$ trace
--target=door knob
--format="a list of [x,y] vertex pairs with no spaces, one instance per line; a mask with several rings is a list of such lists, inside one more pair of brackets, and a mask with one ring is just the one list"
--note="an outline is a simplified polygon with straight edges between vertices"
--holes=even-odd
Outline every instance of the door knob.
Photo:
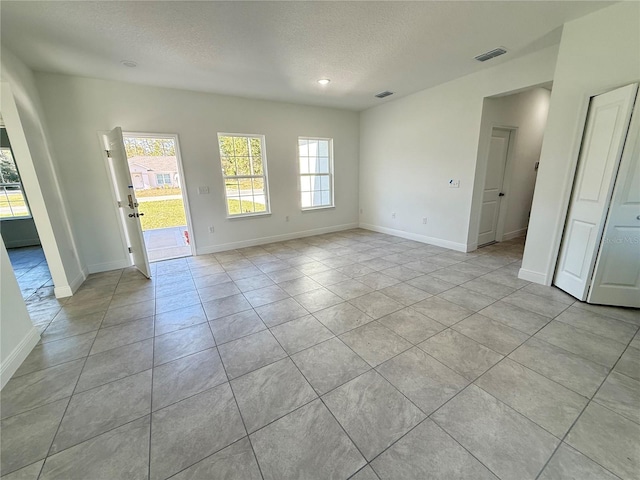
[[144,213],[132,213],[127,216],[130,218],[144,216]]
[[506,196],[505,195],[505,193],[501,192],[497,195],[500,197]]

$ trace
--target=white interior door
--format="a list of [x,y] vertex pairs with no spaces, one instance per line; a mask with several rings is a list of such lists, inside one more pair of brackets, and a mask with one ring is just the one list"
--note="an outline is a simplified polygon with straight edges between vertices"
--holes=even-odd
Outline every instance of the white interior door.
[[637,83],[592,98],[590,105],[573,187],[572,196],[564,232],[554,283],[558,287],[582,301],[586,299],[591,280],[599,245],[626,136],[637,89]]
[[138,211],[138,204],[135,195],[123,140],[121,128],[117,127],[104,136],[105,146],[112,171],[120,208],[122,209],[126,234],[133,264],[145,277],[150,278],[150,269],[139,216],[143,214]]
[[640,307],[640,103],[637,100],[623,153],[600,249],[594,272],[592,284],[587,301],[592,303],[631,307]]
[[502,191],[503,186],[505,169],[509,151],[510,131],[505,129],[494,128],[490,142],[489,152],[481,212],[478,241],[478,245],[482,245],[493,242],[496,240],[501,201],[504,194]]

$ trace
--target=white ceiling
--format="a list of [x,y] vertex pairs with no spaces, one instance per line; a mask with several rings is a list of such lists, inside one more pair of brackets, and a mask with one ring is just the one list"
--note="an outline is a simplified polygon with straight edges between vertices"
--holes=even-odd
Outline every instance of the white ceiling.
[[[574,1],[486,1],[295,2],[79,1],[1,1],[1,40],[34,70],[250,97],[360,110],[387,101],[374,98],[375,93],[385,90],[397,92],[390,100],[511,59],[558,42],[563,23],[604,7],[608,2]],[[482,64],[472,57],[498,46],[505,46],[510,53]],[[123,59],[137,61],[138,68],[127,68],[120,64]],[[322,88],[316,80],[324,77],[332,79],[330,85]]]

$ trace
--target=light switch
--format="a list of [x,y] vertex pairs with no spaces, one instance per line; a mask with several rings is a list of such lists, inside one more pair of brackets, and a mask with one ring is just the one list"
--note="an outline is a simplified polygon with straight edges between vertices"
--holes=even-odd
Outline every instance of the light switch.
[[201,194],[209,194],[209,187],[207,186],[199,186],[198,189],[198,193]]

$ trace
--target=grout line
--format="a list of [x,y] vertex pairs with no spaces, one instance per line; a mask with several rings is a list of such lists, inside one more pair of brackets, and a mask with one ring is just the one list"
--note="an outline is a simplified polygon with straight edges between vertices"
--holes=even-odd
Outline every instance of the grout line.
[[[251,441],[242,412],[240,408],[233,388],[225,365],[222,359],[222,357],[217,347],[217,343],[209,322],[207,322],[213,339],[216,346],[216,352],[220,360],[220,364],[222,367],[230,389],[239,415],[243,425],[244,430],[247,435],[246,437],[248,440],[252,450],[260,474],[262,478],[264,478],[253,444]],[[205,459],[202,459],[195,463],[197,463]]]
[[153,327],[153,335],[151,343],[152,356],[151,361],[151,386],[149,394],[150,395],[149,422],[149,437],[148,460],[147,474],[149,479],[151,476],[151,466],[152,444],[153,418],[153,395],[154,385],[155,363],[155,334],[156,330],[155,307],[155,285],[154,287],[154,304]]
[[[515,261],[493,269],[489,272],[487,274],[491,273],[495,271],[505,267],[511,264],[517,262]],[[468,261],[469,260],[463,260],[465,261],[460,261],[455,263],[455,264],[444,266],[443,266],[437,270],[441,270],[445,268],[449,268],[453,265]],[[381,238],[384,236],[382,235],[375,235],[375,234],[371,236],[375,238],[374,239],[370,241],[373,243],[378,241],[377,238]],[[293,251],[299,252],[298,256],[301,255],[305,255],[304,251],[309,249],[307,247],[306,249],[300,250],[293,249],[295,250]],[[447,254],[448,252],[447,250],[443,250],[433,254],[433,255],[430,256],[436,255]],[[345,235],[345,241],[350,242],[357,242],[357,241],[352,239],[352,237],[346,237]],[[293,361],[293,359],[291,359],[291,355],[288,354],[285,349],[285,353],[287,356],[281,359],[275,360],[278,361],[279,361],[285,358],[289,358]],[[376,249],[379,248],[385,248],[384,245],[376,245],[370,248]],[[318,244],[320,245],[310,244],[314,246],[310,247],[311,248],[316,248],[319,246],[321,249],[323,245],[327,245],[325,244]],[[402,307],[401,309],[407,308],[416,303],[420,303],[419,302],[415,302],[409,305],[402,305]],[[313,345],[302,350],[306,350],[314,347],[320,344],[325,342],[320,342],[320,343]],[[286,259],[281,259],[275,261],[282,261],[286,263],[291,259],[289,258],[284,258]],[[477,378],[472,382],[471,382],[461,390],[458,394],[460,393],[469,386],[469,385],[477,380]],[[302,373],[295,362],[293,362],[296,367],[298,369],[305,379],[306,381],[306,377]],[[354,247],[358,244],[350,244],[348,243],[346,248],[351,248],[352,245]],[[452,287],[450,288],[455,288],[459,286],[463,288],[465,288],[462,284],[460,285],[455,285]],[[290,268],[296,268],[300,266],[298,265],[296,265],[288,264],[292,267]],[[394,357],[406,352],[408,349],[390,358],[394,358]],[[367,370],[367,371],[355,377],[356,378],[361,375],[365,373],[367,373],[372,370],[370,369]],[[348,278],[351,280],[358,281],[357,278],[352,277]],[[345,382],[339,386],[333,389],[338,388],[345,383],[347,383],[354,379],[352,379]],[[267,330],[271,331],[271,327],[265,324]],[[335,338],[338,338],[341,342],[341,340],[338,335],[334,337],[331,337],[331,339]],[[506,354],[500,361],[496,363],[496,365],[501,362],[505,357],[506,359]],[[209,325],[210,330],[211,328],[210,321],[209,321],[207,317],[207,322]],[[226,367],[224,366],[224,362],[221,362],[222,365],[225,370],[225,374],[226,372]],[[516,291],[525,287],[526,285],[522,286],[515,290]],[[450,330],[453,325],[451,325],[443,330],[444,331],[448,328]],[[413,348],[417,346],[416,344],[411,344],[413,345],[409,348]],[[250,257],[243,257],[248,260],[252,263],[250,259]],[[605,379],[606,380],[613,369],[611,369],[609,373]],[[380,373],[374,368],[373,370],[380,375]],[[422,272],[416,272],[420,274],[419,276],[423,276]],[[481,275],[480,277],[476,277],[472,280],[474,280],[483,276],[485,275]],[[252,372],[248,372],[247,372],[244,374],[240,376],[243,376]],[[321,264],[321,258],[320,260],[316,259],[312,259],[315,261],[320,261]],[[375,319],[371,321],[378,321],[378,323],[380,319]],[[420,248],[419,244],[414,247],[416,248]],[[481,295],[485,295],[479,292],[474,292]],[[278,418],[280,419],[289,414],[287,414],[285,415],[280,417]],[[350,303],[347,299],[344,303]],[[195,352],[191,354],[189,355],[192,355],[200,352]],[[361,246],[364,242],[360,241],[359,240]],[[418,258],[417,256],[417,259],[424,260],[424,258]],[[196,288],[196,290],[199,296],[200,295],[198,290]],[[393,245],[396,243],[389,243],[389,245]],[[187,262],[188,267],[190,268],[190,264]],[[293,298],[290,294],[288,297],[289,298]],[[498,322],[500,323],[502,323],[497,320],[493,319],[493,320]],[[404,264],[399,264],[396,266],[401,266]],[[205,265],[198,265],[199,267],[203,266],[207,266]],[[514,348],[514,350],[520,347],[518,346]],[[347,344],[346,346],[353,351]],[[339,421],[338,423],[342,428],[342,426]],[[383,289],[378,289],[380,290],[373,290],[375,291],[379,291]],[[155,329],[155,320],[154,322],[154,331]],[[397,388],[391,384],[391,385],[397,390]],[[255,248],[263,248],[261,247],[252,247]],[[88,357],[86,358],[85,359],[85,363],[86,365],[86,361]],[[153,365],[152,368],[154,368],[157,366]],[[265,366],[258,367],[261,368],[268,365],[263,365]],[[238,406],[237,401],[236,399],[236,406]],[[405,252],[401,253],[403,254],[408,254]],[[309,276],[305,274],[305,278]],[[156,284],[154,288],[157,288],[157,284]],[[276,337],[276,341],[279,343],[280,343],[277,339]],[[435,359],[437,361],[440,363],[441,363],[439,360]],[[452,398],[456,398],[455,397],[457,394],[452,397]],[[322,402],[322,398],[320,395],[320,399]],[[376,270],[376,272],[383,273],[381,272]],[[252,308],[252,309],[255,313],[255,309]],[[101,325],[100,329],[104,328]],[[428,355],[430,355],[426,352],[423,352]],[[388,383],[392,383],[390,382],[385,379]],[[323,395],[325,395],[330,392],[327,392]],[[332,270],[337,270],[334,268],[332,268]],[[244,292],[241,292],[243,295],[244,297]],[[315,318],[315,315],[311,314],[313,315],[313,318]],[[500,299],[499,299],[495,302],[500,301]],[[385,325],[382,325],[383,327],[389,329],[386,327],[383,326]],[[326,341],[331,340],[329,339],[328,339],[324,341]],[[334,414],[329,410],[332,415]],[[287,242],[283,242],[286,243],[291,242],[289,241]],[[400,252],[395,252],[399,254],[400,254]],[[188,269],[189,273],[191,273],[190,269],[189,271]],[[240,338],[244,338],[244,336],[242,337],[238,337]],[[252,371],[255,371],[259,369],[256,369]],[[235,398],[235,392],[234,394],[234,400]],[[412,404],[414,403],[409,400],[411,403]],[[277,421],[279,419],[277,419],[273,421]],[[367,462],[367,464],[370,464],[370,462]],[[449,367],[445,365],[448,368],[452,368],[450,367]],[[186,400],[184,399],[183,399],[179,401]],[[242,419],[242,415],[240,412],[241,417]],[[122,275],[122,270],[121,272],[121,277]],[[177,331],[181,330],[180,328],[179,330],[175,330]],[[77,386],[77,381],[76,383],[76,388]],[[74,394],[75,392],[75,387],[74,389]],[[246,430],[246,425],[245,427],[245,432]],[[255,455],[255,450],[254,452],[254,457]],[[469,257],[472,258],[476,258],[474,257]],[[540,297],[543,298],[547,298],[545,297]],[[506,326],[509,327],[509,326],[507,324]],[[308,402],[306,405],[311,402]],[[355,446],[355,442],[351,441],[354,443]],[[333,234],[334,236],[337,234]],[[399,243],[403,243],[405,242],[401,242]],[[326,286],[323,288],[327,288]],[[425,293],[429,293],[429,294],[431,293],[427,292]],[[570,305],[567,306],[567,307],[568,308]],[[315,312],[313,313],[317,313],[319,312]],[[474,312],[474,314],[476,313],[478,312]],[[458,323],[460,322],[456,322],[456,324]],[[119,324],[117,325],[121,325],[123,324]],[[70,337],[66,337],[64,338],[68,338]],[[470,339],[474,341],[476,340]],[[155,352],[154,350],[154,354],[155,356]],[[180,358],[184,358],[186,357],[182,357]],[[84,366],[83,364],[83,368],[84,370]],[[468,381],[466,378],[464,379]],[[198,393],[202,393],[204,392],[200,392]],[[444,403],[448,403],[448,401]],[[328,407],[324,406],[328,409]],[[297,408],[301,408],[303,407],[299,407]],[[65,413],[66,415],[66,411],[65,409]],[[421,423],[422,423],[421,421],[418,425]],[[411,430],[414,428],[415,428],[414,426]],[[253,450],[253,446],[252,444],[252,448]],[[256,456],[256,460],[257,462],[257,458]],[[536,294],[531,293],[534,295]],[[393,330],[388,329],[391,331]],[[532,334],[530,337],[533,336]],[[315,398],[314,400],[311,401],[315,401]],[[441,407],[438,408],[442,408],[442,405]],[[277,255],[277,253],[274,254]],[[278,284],[277,284],[278,286],[280,285]],[[199,303],[202,304],[202,302]],[[180,308],[179,306],[178,310]],[[316,321],[318,321],[317,318]],[[512,327],[510,327],[510,328],[514,328]],[[345,343],[343,342],[342,342],[343,344]],[[334,389],[330,390],[333,391],[333,390]],[[401,394],[403,393],[401,392],[400,392]],[[273,253],[268,253],[271,254]],[[432,273],[434,272],[429,272]],[[430,274],[425,274],[428,275]],[[442,293],[444,292],[439,292]],[[527,292],[530,293],[532,292]],[[112,297],[113,299],[113,294]],[[225,317],[220,317],[223,318]],[[284,322],[287,323],[289,322]],[[355,327],[358,328],[360,327]],[[540,327],[543,328],[545,327]],[[342,332],[345,333],[347,332]],[[525,333],[527,332],[522,332]],[[154,336],[155,339],[155,334]],[[233,339],[236,340],[238,339]],[[217,344],[216,347],[218,346]],[[561,347],[556,347],[559,348]],[[295,352],[298,353],[300,352]],[[271,362],[274,363],[276,362]],[[239,378],[241,377],[236,377]],[[112,382],[107,382],[110,383]],[[216,387],[211,387],[214,388]],[[232,391],[233,393],[233,388]],[[595,392],[594,395],[595,397]],[[239,406],[238,409],[239,411]],[[64,414],[63,417],[64,419]],[[524,417],[527,418],[529,417]],[[244,419],[243,422],[244,424]],[[260,427],[263,428],[265,427]],[[336,242],[338,242],[337,240]],[[369,243],[368,241],[367,243]],[[266,249],[265,251],[267,251]],[[310,258],[312,258],[311,256]],[[473,263],[472,261],[471,263]],[[289,268],[288,266],[287,268]],[[392,266],[391,268],[393,268]],[[431,298],[430,296],[429,298]],[[271,303],[273,303],[272,301]],[[493,303],[495,303],[494,301]],[[329,306],[328,308],[330,308]],[[322,310],[324,310],[323,308]],[[232,313],[231,315],[233,315]],[[218,320],[217,318],[216,320]],[[292,319],[291,321],[293,321]],[[460,321],[462,321],[461,319]],[[127,323],[126,321],[125,323]],[[320,323],[322,323],[321,321]],[[369,323],[371,323],[370,321]],[[115,326],[117,326],[116,324]],[[187,328],[186,326],[185,328]],[[153,332],[155,333],[155,331]],[[393,333],[395,333],[394,331]],[[460,333],[459,331],[458,333]],[[251,335],[250,333],[249,335]],[[226,343],[228,343],[227,341]],[[502,355],[501,353],[500,355]],[[492,366],[491,368],[493,368]],[[139,371],[138,373],[140,373]],[[382,377],[384,378],[384,376]],[[189,396],[188,398],[190,398]],[[450,398],[449,400],[451,400]],[[499,399],[498,401],[500,401]],[[177,403],[176,401],[175,403]],[[289,413],[291,413],[290,411]],[[272,421],[271,423],[273,423]],[[398,440],[400,440],[399,438]],[[226,448],[225,446],[224,448]],[[257,312],[256,313],[257,315]],[[365,314],[366,316],[366,313]],[[94,340],[95,342],[95,339]],[[357,356],[357,353],[356,354]],[[358,356],[359,358],[359,355]],[[307,381],[308,383],[308,380]],[[603,382],[604,384],[604,381]],[[315,392],[315,389],[314,390]],[[317,392],[316,393],[317,395]],[[404,397],[404,394],[403,395]],[[406,396],[405,397],[406,399]],[[324,405],[324,402],[323,403]],[[444,407],[444,404],[443,405]],[[67,406],[68,408],[68,405]],[[334,417],[335,419],[335,416]],[[337,422],[337,419],[336,420]],[[404,435],[403,436],[404,438]]]
[[[538,479],[544,470],[558,450],[560,446],[564,443],[568,436],[580,419],[586,410],[591,404],[596,396],[615,368],[633,340],[633,338],[629,340],[626,348],[621,352],[616,361],[611,368],[594,393],[589,397],[587,402],[565,433],[551,455],[536,476],[536,480]],[[585,453],[567,443],[567,445],[579,452],[604,469],[609,473],[609,469],[605,467]],[[627,418],[617,412],[613,412],[622,417],[626,419]],[[597,401],[596,404],[600,405]]]
[[[38,479],[40,477],[44,469],[46,462],[50,455],[49,454],[57,436],[63,421],[66,416],[67,412],[72,400],[85,367],[88,359],[88,354],[84,359],[80,372],[76,380],[72,391],[62,416],[60,418],[58,425],[47,450],[43,464],[41,469],[38,475]],[[89,351],[93,348],[93,344],[95,343],[96,334],[91,344]],[[101,325],[104,320],[104,316],[101,323]]]

